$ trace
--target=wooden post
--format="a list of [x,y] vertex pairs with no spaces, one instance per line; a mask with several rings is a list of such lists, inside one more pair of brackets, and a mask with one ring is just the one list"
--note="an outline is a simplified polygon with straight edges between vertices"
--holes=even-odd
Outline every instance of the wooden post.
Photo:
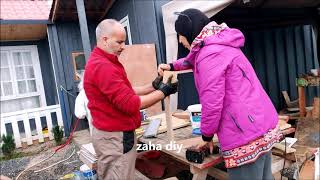
[[[172,122],[172,110],[170,106],[170,96],[168,96],[165,101],[165,111],[166,117],[167,133],[169,141],[173,141],[174,139],[173,129]],[[172,77],[171,81],[172,83],[177,82],[177,76],[178,74],[192,72],[192,70],[188,70],[184,71],[164,71],[163,80],[164,83],[167,83],[169,78]]]
[[13,137],[15,141],[16,147],[17,148],[22,147],[21,142],[21,138],[18,125],[18,116],[11,118],[11,121],[13,133]]
[[34,113],[35,117],[35,121],[38,138],[39,143],[40,142],[44,142],[44,138],[42,130],[41,120],[40,116],[40,112],[36,112]]
[[29,116],[27,113],[23,115],[23,120],[25,132],[26,135],[27,145],[32,145],[33,143],[31,130],[29,118]]
[[207,176],[208,172],[208,168],[204,169],[200,169],[196,167],[195,167],[192,165],[190,165],[190,171],[193,175],[193,176],[192,180],[205,180]]
[[306,107],[305,98],[305,92],[304,87],[300,86],[298,86],[298,91],[299,101],[299,105],[300,117],[304,117],[306,113],[306,110],[305,105]]
[[2,138],[3,135],[7,135],[5,123],[5,119],[1,117],[0,125],[1,127],[0,128],[1,132],[0,130],[0,135]]
[[48,131],[48,135],[50,140],[54,139],[54,137],[52,131],[53,126],[52,121],[51,112],[49,111],[47,111],[45,112],[47,125]]
[[[170,141],[174,141],[173,127],[172,124],[172,114],[170,104],[170,96],[167,96],[165,100],[165,114],[166,120],[167,132],[168,140]],[[166,83],[168,82],[169,77],[172,77],[171,82],[176,82],[177,80],[177,75],[173,72],[175,71],[165,71],[164,74],[163,78],[163,82]]]
[[88,60],[91,50],[91,46],[89,36],[87,22],[85,8],[84,1],[82,0],[76,0],[77,11],[78,15],[79,22],[81,35],[83,48],[85,56],[86,61]]

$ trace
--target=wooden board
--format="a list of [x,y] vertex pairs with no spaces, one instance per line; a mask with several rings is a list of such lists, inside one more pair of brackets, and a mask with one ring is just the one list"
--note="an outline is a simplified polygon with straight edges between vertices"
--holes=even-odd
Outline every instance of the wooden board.
[[312,117],[315,118],[319,118],[320,116],[320,98],[319,97],[315,97],[314,100],[313,104]]
[[[161,133],[163,133],[167,131],[167,126],[165,118],[165,113],[161,113],[161,114],[149,117],[148,119],[150,120],[160,118],[161,120],[161,124],[158,130],[158,134]],[[177,129],[182,127],[189,126],[190,124],[190,120],[188,119],[182,119],[174,117],[172,117],[172,121],[173,121],[172,125],[173,129]],[[142,135],[144,133],[144,129],[147,128],[148,124],[142,126],[142,132],[141,130],[137,131],[136,132],[137,135]]]
[[289,124],[285,121],[281,119],[279,119],[278,124],[280,128],[280,130],[284,130],[290,128],[291,128],[291,124]]
[[[152,82],[157,76],[157,64],[155,48],[155,44],[137,44],[135,45],[130,45],[126,46],[124,51],[121,54],[119,58],[120,61],[123,65],[127,74],[127,76],[132,86],[142,86]],[[160,102],[146,109],[147,116],[150,116],[158,114],[162,111],[161,102]]]
[[320,141],[320,118],[312,119],[314,118],[300,118],[298,121],[296,130],[295,134],[295,138],[299,139],[298,140],[296,143],[296,145],[312,147],[314,148],[319,147]]
[[313,161],[309,160],[308,159],[302,167],[299,175],[299,179],[302,180],[314,180],[315,170],[315,166]]
[[[194,163],[187,161],[185,153],[186,153],[186,148],[190,144],[188,140],[187,139],[193,139],[193,140],[190,140],[194,142],[197,140],[192,138],[200,138],[200,136],[192,134],[192,130],[191,126],[187,126],[174,130],[175,144],[177,144],[177,142],[181,142],[181,141],[186,143],[186,147],[183,147],[181,152],[179,153],[176,151],[171,151],[164,149],[161,150],[164,152],[172,156],[176,159],[181,161],[182,162],[191,166],[193,166],[200,169],[204,169],[210,167],[211,167],[220,163],[224,160],[223,159],[220,155],[215,155],[205,158],[204,162],[201,164]],[[153,144],[161,144],[163,148],[165,145],[170,143],[168,138],[166,134],[160,134],[155,138],[142,138],[144,137],[139,138],[139,141],[147,144],[150,142]]]
[[285,145],[279,143],[275,143],[274,146],[274,148],[278,148],[276,149],[283,151],[281,152],[286,152],[287,154],[291,153],[296,152],[296,149],[289,147],[285,147]]
[[172,116],[182,119],[189,119],[190,117],[189,112],[187,111],[177,111],[173,113]]
[[[172,108],[170,107],[172,103],[170,97],[171,96],[169,96],[165,98],[165,113],[168,129],[167,133],[168,137],[169,140],[172,141],[174,140],[173,130],[172,121],[171,116],[172,118],[172,112],[176,111],[176,107],[174,108]],[[171,76],[171,82],[177,82],[177,75],[183,73],[192,72],[192,70],[188,70],[184,71],[164,71],[163,78],[163,82],[166,84]]]
[[[173,129],[176,129],[190,125],[191,123],[189,119],[182,119],[174,117],[171,117],[172,121],[172,125]],[[150,117],[150,119],[156,118],[160,118],[162,119],[160,129],[159,127],[159,132],[163,132],[167,131],[167,123],[165,119],[165,115],[163,112],[162,114]]]
[[21,40],[19,41],[26,40],[37,40],[45,38],[47,34],[47,25],[45,24],[1,24],[0,33],[0,40],[3,41],[14,41]]
[[286,121],[284,122],[288,122],[290,117],[285,115],[278,115],[278,119],[281,120]]

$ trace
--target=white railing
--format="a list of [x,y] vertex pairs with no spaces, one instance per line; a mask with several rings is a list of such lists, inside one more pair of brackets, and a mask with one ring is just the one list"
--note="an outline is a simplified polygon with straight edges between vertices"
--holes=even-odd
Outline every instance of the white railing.
[[[27,145],[32,145],[34,140],[36,140],[40,142],[44,142],[44,138],[48,138],[51,140],[53,139],[53,135],[51,131],[53,127],[52,114],[56,114],[57,123],[59,126],[63,126],[63,122],[60,105],[51,105],[53,106],[48,106],[40,108],[36,108],[28,110],[6,113],[1,114],[1,136],[7,134],[6,126],[11,125],[15,142],[17,148],[22,147],[22,143],[27,143]],[[48,130],[47,131],[43,131],[42,123],[40,118],[45,119]],[[24,132],[20,132],[18,124],[19,120],[23,122]],[[32,130],[32,128],[30,125],[30,120],[34,118],[36,128]]]

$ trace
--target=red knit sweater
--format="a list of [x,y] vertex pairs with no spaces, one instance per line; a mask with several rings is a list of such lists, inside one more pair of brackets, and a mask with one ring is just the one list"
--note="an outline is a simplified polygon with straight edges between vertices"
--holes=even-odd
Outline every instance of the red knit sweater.
[[95,128],[106,131],[131,131],[141,126],[141,119],[139,110],[141,101],[139,96],[136,95],[130,83],[127,78],[124,68],[118,60],[117,56],[112,55],[105,52],[96,46],[90,56],[85,68],[84,85],[85,92],[89,100],[88,107],[90,109],[93,121],[92,122]]

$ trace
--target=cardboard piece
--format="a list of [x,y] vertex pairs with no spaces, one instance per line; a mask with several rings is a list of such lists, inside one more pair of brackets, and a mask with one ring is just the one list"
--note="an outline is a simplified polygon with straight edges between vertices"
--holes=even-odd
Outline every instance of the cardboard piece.
[[313,161],[309,160],[308,159],[302,167],[299,175],[299,179],[302,180],[313,180],[315,179],[314,174],[315,176],[315,166]]
[[[155,44],[137,44],[135,45],[127,45],[124,51],[120,54],[119,60],[124,67],[128,78],[133,87],[136,86],[142,86],[152,82],[157,76],[157,64],[155,48]],[[158,114],[162,111],[161,102],[159,102],[154,105],[146,109],[147,116],[152,116]]]

